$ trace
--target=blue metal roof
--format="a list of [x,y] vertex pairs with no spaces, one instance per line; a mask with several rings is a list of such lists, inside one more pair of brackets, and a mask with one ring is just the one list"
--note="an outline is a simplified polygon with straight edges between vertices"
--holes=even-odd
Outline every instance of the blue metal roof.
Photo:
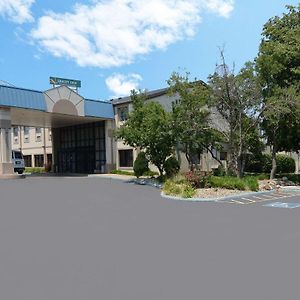
[[86,99],[85,100],[85,115],[88,116],[93,117],[97,117],[109,119],[114,119],[114,115],[113,106],[111,102],[101,101]]
[[32,90],[13,87],[8,86],[0,85],[0,105],[3,106],[17,107],[22,108],[33,109],[37,110],[46,111],[46,106],[44,96],[42,92]]
[[[4,106],[22,108],[38,110],[43,111],[47,111],[44,93],[40,91],[19,88],[8,86],[0,85],[0,106]],[[113,119],[114,117],[113,106],[111,102],[93,100],[89,99],[84,99],[85,111],[85,116],[102,118],[109,119]]]

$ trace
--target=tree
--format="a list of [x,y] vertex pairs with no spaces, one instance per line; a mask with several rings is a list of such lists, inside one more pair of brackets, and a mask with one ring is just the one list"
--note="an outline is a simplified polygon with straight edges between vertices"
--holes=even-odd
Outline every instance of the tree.
[[145,103],[146,98],[145,94],[133,91],[131,95],[133,110],[129,115],[124,125],[117,130],[115,134],[116,138],[121,139],[127,144],[135,148],[139,148],[145,152],[147,157],[157,168],[159,171],[161,177],[164,172],[164,164],[166,160],[173,152],[174,140],[172,129],[171,114],[165,111],[163,107],[158,102],[151,102]]
[[277,153],[280,151],[298,151],[300,146],[300,117],[299,104],[300,100],[296,90],[294,87],[284,88],[279,88],[273,90],[273,95],[266,98],[267,108],[264,114],[264,119],[262,123],[267,140],[267,144],[271,146],[272,164],[272,169],[270,175],[271,179],[275,178],[277,167]]
[[262,34],[263,37],[260,45],[258,57],[256,59],[256,66],[263,89],[264,101],[267,109],[264,115],[263,128],[272,151],[272,169],[270,177],[274,178],[277,166],[276,159],[276,153],[279,151],[299,151],[300,147],[299,138],[299,113],[300,71],[300,5],[297,7],[291,6],[287,6],[288,12],[281,17],[276,16],[268,21],[264,26]]
[[262,102],[261,88],[255,71],[254,64],[250,62],[246,63],[239,73],[235,74],[234,70],[230,70],[226,63],[223,51],[220,51],[221,59],[221,63],[217,67],[215,73],[209,76],[209,85],[212,91],[211,106],[215,107],[218,112],[226,122],[227,130],[220,131],[223,135],[225,140],[228,144],[229,149],[228,151],[229,157],[228,166],[229,172],[240,177],[243,177],[243,170],[245,153],[249,150],[249,145],[247,142],[251,133],[258,127],[259,121],[264,110],[264,105]]
[[184,152],[190,169],[198,168],[199,158],[204,149],[210,151],[214,158],[218,160],[221,165],[222,163],[214,154],[213,149],[219,148],[220,136],[217,131],[212,128],[210,121],[211,116],[210,111],[207,106],[210,92],[208,87],[201,81],[196,80],[192,82],[189,80],[189,76],[188,72],[184,77],[174,71],[167,83],[170,85],[169,94],[178,97],[177,101],[173,106],[173,128],[178,147]]

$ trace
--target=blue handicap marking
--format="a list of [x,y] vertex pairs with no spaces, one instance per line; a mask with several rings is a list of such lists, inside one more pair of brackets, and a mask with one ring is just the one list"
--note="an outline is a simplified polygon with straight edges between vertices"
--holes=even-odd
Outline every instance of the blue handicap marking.
[[270,203],[263,206],[267,207],[282,208],[287,208],[291,209],[300,207],[300,203],[289,203],[277,202],[273,202],[275,203]]

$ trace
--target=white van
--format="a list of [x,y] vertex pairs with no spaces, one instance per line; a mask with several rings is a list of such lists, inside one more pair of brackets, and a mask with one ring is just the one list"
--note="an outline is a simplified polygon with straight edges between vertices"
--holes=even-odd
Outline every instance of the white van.
[[12,153],[12,161],[14,169],[14,172],[17,172],[19,174],[23,174],[23,173],[25,170],[25,163],[22,152],[21,151],[17,151],[13,150]]

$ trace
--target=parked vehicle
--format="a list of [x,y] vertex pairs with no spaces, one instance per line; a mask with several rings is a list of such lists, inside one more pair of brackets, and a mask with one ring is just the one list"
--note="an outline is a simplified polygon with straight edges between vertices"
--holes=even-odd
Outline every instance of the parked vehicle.
[[13,150],[12,153],[12,161],[14,169],[14,172],[17,172],[19,174],[23,174],[23,173],[25,170],[25,163],[23,155],[21,151],[17,151]]

